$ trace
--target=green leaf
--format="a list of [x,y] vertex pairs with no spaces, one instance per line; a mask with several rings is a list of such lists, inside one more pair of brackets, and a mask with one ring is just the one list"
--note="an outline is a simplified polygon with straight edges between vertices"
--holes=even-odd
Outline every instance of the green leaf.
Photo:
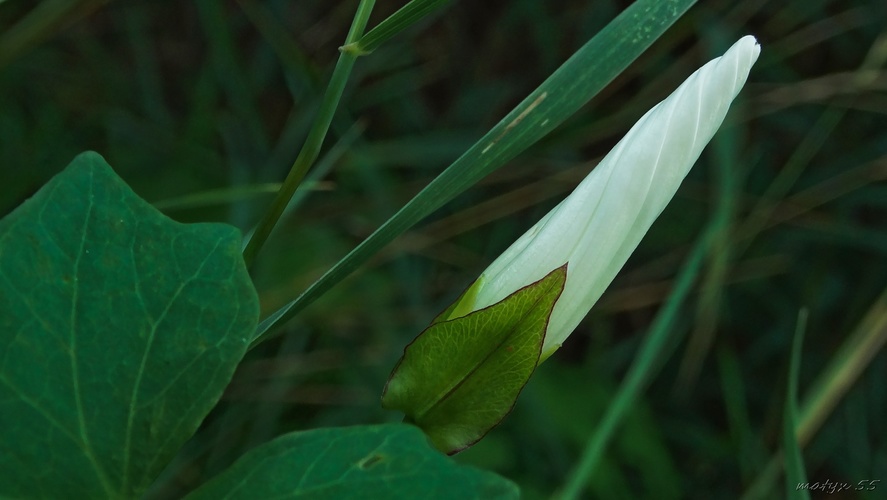
[[271,337],[273,328],[287,321],[346,277],[399,235],[537,141],[574,113],[620,73],[650,45],[693,4],[696,0],[639,0],[630,6],[580,49],[522,102],[459,158],[370,236],[343,258],[299,296],[261,321],[253,345]]
[[358,41],[345,45],[341,50],[359,55],[369,54],[383,43],[414,24],[427,15],[453,0],[412,0],[360,38]]
[[244,353],[258,316],[258,301],[239,253],[241,237],[235,228],[221,224],[179,224],[165,217],[132,192],[97,153],[84,153],[28,200],[0,222],[0,448],[0,496],[36,498],[134,498],[144,491],[214,406]]
[[410,421],[423,429],[438,449],[453,454],[477,442],[510,412],[520,392],[537,366],[550,314],[563,289],[567,273],[565,264],[537,282],[519,290],[497,304],[456,319],[434,323],[409,344],[385,387],[382,399],[383,408],[402,410]]
[[483,499],[515,499],[519,497],[518,486],[494,474],[457,464],[430,447],[424,435],[415,427],[402,424],[319,429],[293,433],[280,437],[247,453],[227,470],[187,496],[187,500],[251,499],[262,498],[287,499],[305,498],[316,499]]

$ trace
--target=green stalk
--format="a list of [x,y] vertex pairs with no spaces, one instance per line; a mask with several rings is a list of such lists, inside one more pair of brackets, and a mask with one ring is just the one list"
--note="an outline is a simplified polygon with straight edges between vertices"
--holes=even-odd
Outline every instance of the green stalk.
[[594,434],[587,443],[578,464],[570,475],[564,488],[556,497],[566,500],[581,498],[588,481],[599,463],[605,449],[616,429],[655,373],[661,365],[661,355],[673,338],[674,323],[684,301],[689,294],[718,231],[718,225],[712,221],[696,245],[677,278],[673,291],[664,307],[657,316],[616,397],[608,407]]
[[[327,88],[323,97],[317,118],[314,122],[303,147],[295,161],[280,190],[245,246],[243,256],[248,267],[253,264],[256,256],[274,228],[309,169],[318,156],[354,64],[358,55],[351,52],[340,51],[340,55]],[[352,43],[360,38],[365,28],[374,4],[375,0],[361,0],[356,13],[350,30],[346,38],[346,45]]]
[[809,441],[832,413],[840,401],[853,386],[875,357],[887,343],[887,289],[885,289],[869,310],[856,329],[838,350],[832,361],[811,386],[808,398],[801,406],[797,431],[799,441],[803,444]]
[[358,40],[343,47],[343,51],[350,52],[360,55],[370,53],[382,44],[405,29],[413,25],[432,12],[453,0],[412,0],[407,4],[379,24]]

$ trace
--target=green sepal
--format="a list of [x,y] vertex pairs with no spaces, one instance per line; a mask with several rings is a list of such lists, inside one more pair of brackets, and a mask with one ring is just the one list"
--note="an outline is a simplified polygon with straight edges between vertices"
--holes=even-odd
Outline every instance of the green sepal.
[[[565,265],[554,270],[542,279],[519,290],[494,305],[451,320],[440,320],[450,316],[452,306],[405,348],[404,354],[391,374],[382,396],[383,408],[404,411],[407,421],[421,428],[437,448],[448,454],[453,454],[470,446],[479,440],[511,411],[520,392],[537,366],[551,312],[564,287],[567,269]],[[472,291],[470,287],[457,304]]]

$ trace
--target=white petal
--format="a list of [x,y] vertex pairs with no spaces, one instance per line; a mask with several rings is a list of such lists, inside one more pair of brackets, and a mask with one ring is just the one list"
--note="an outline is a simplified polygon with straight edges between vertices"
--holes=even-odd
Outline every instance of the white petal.
[[616,275],[652,224],[674,195],[682,181],[724,119],[730,104],[744,84],[760,50],[753,36],[746,36],[734,44],[722,57],[714,59],[695,72],[670,96],[647,112],[571,194],[521,237],[483,272],[484,283],[478,293],[473,311],[500,301],[518,289],[540,279],[554,269],[568,262],[568,276],[564,291],[553,311],[541,357],[546,359],[574,330]]

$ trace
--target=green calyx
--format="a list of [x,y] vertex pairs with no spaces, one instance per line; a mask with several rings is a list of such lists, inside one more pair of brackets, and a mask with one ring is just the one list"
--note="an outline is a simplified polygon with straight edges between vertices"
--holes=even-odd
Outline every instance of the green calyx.
[[517,397],[538,364],[548,322],[555,303],[562,292],[566,279],[566,266],[561,266],[538,281],[518,290],[503,300],[489,307],[466,314],[483,279],[479,279],[406,348],[404,354],[390,377],[382,396],[383,407],[403,411],[407,420],[422,428],[437,448],[446,453],[453,454],[474,444],[501,421],[512,409]]

